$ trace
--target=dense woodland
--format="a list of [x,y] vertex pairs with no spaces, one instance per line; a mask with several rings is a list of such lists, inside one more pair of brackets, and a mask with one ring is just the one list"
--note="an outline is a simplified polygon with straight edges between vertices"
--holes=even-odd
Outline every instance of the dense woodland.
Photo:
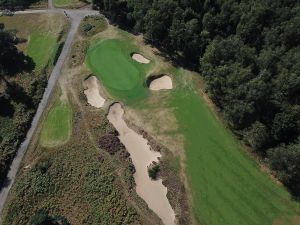
[[18,8],[26,8],[32,4],[38,2],[42,0],[0,0],[0,8],[7,8],[11,9]]
[[143,33],[146,41],[159,48],[178,63],[180,61],[184,65],[199,71],[204,78],[207,92],[216,105],[235,134],[267,161],[278,177],[295,195],[300,194],[300,144],[299,140],[300,128],[300,2],[296,0],[249,0],[149,0],[94,0],[94,7],[99,9],[114,22],[136,33]]
[[0,186],[2,185],[11,162],[21,141],[23,140],[30,125],[31,120],[42,96],[47,82],[47,78],[45,74],[34,74],[33,70],[35,65],[32,59],[18,50],[16,46],[21,40],[17,38],[14,31],[6,31],[4,25],[0,23]]

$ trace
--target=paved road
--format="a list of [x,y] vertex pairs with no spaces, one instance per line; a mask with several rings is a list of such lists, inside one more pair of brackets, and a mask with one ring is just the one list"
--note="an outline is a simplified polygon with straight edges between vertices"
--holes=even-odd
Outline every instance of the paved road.
[[19,11],[14,14],[21,14],[44,13],[64,13],[65,10],[71,22],[69,31],[63,48],[55,66],[51,74],[46,88],[42,99],[39,105],[35,115],[32,122],[31,126],[24,141],[20,146],[8,172],[6,185],[1,189],[0,194],[0,223],[3,208],[5,203],[10,189],[13,183],[23,157],[28,147],[42,115],[47,105],[52,91],[58,79],[65,60],[70,50],[71,46],[73,40],[79,25],[81,21],[85,16],[99,14],[97,11],[89,10],[86,9],[82,10],[72,10],[56,9],[52,7],[52,0],[50,0],[48,5],[50,6],[49,9],[43,10],[37,10]]

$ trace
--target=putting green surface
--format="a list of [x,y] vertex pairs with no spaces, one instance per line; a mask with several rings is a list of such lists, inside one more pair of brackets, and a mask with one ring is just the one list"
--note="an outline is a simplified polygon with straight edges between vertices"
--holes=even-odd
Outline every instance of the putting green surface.
[[140,65],[132,59],[130,55],[131,51],[133,51],[127,43],[123,41],[114,39],[110,39],[95,44],[90,47],[87,54],[86,62],[89,67],[93,72],[101,81],[109,92],[114,96],[121,100],[128,102],[140,99],[145,97],[146,90],[143,86],[143,79],[146,71],[148,67],[147,65]]
[[37,32],[33,32],[30,36],[30,40],[28,46],[26,50],[26,54],[31,57],[36,65],[35,69],[37,70],[41,69],[47,65],[53,58],[55,52],[56,52],[57,48],[57,44],[54,35],[49,34],[44,32],[40,32],[36,31]]
[[292,221],[299,212],[299,204],[292,201],[290,195],[281,187],[273,182],[268,176],[261,172],[256,162],[247,155],[245,151],[224,126],[214,115],[210,110],[202,98],[190,90],[181,89],[174,92],[171,106],[176,108],[176,116],[180,125],[180,132],[185,136],[186,162],[186,170],[192,193],[194,205],[193,210],[197,220],[200,224],[217,225],[247,225],[296,224]]
[[71,131],[71,122],[72,112],[70,107],[68,103],[57,103],[52,106],[52,107],[43,125],[41,135],[41,139],[40,141],[43,146],[55,146],[66,142],[69,138]]

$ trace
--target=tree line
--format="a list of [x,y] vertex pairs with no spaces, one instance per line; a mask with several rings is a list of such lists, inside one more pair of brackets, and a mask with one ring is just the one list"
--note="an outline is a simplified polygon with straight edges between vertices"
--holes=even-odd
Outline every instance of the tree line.
[[32,4],[40,1],[42,0],[0,0],[0,9],[2,8],[9,9],[22,8],[26,8],[30,6]]
[[175,60],[200,72],[205,81],[206,91],[219,109],[235,134],[267,161],[279,178],[295,195],[300,194],[300,104],[300,9],[300,2],[296,0],[267,0],[263,1],[255,0],[134,0],[93,0],[94,7],[99,9],[114,22],[137,33],[143,33],[146,42],[156,46]]

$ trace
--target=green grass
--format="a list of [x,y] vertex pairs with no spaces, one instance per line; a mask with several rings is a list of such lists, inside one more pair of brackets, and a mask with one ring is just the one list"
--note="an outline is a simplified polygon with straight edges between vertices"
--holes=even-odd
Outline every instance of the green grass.
[[124,41],[114,39],[110,40],[107,40],[93,44],[88,50],[86,62],[89,67],[95,74],[103,83],[112,96],[127,103],[139,100],[145,98],[147,90],[144,86],[144,78],[149,65],[141,65],[133,60],[130,55],[134,50],[135,47]]
[[199,223],[213,225],[263,225],[272,224],[275,219],[281,219],[285,225],[291,224],[290,220],[292,216],[299,215],[299,205],[292,201],[290,195],[281,187],[277,185],[266,175],[261,172],[256,162],[248,156],[244,150],[231,134],[210,110],[202,98],[189,89],[179,89],[173,93],[173,99],[171,105],[176,108],[176,116],[180,125],[180,133],[184,134],[185,140],[186,160],[187,174],[193,198],[194,205],[193,210]]
[[65,103],[56,103],[51,109],[49,113],[48,114],[43,126],[41,134],[41,139],[40,141],[43,146],[52,146],[64,143],[69,139],[71,127],[71,122],[72,112],[70,107],[69,104]]
[[[250,157],[231,133],[209,108],[202,98],[195,92],[194,88],[181,81],[177,81],[176,89],[169,92],[171,97],[169,105],[174,110],[179,126],[178,133],[184,135],[186,156],[186,170],[193,201],[193,213],[198,223],[205,225],[249,225],[294,224],[293,217],[299,215],[299,204],[293,201],[289,193],[282,187],[277,184],[267,175],[262,172],[255,160]],[[143,80],[148,68],[142,68],[130,61],[130,53],[138,50],[127,41],[107,40],[91,46],[89,50],[86,62],[91,69],[100,79],[108,91],[118,100],[122,101],[138,110],[144,110],[149,109],[149,114],[153,113],[151,109],[159,106],[146,100],[149,93],[145,91]],[[183,79],[186,74],[181,74],[182,70],[172,68],[169,73],[175,75],[175,80]],[[142,81],[138,81],[138,74]],[[143,91],[148,94],[142,95]],[[132,65],[136,66],[135,70]]]
[[41,32],[35,31],[30,34],[30,40],[28,46],[26,50],[26,54],[31,57],[36,65],[35,70],[39,70],[48,65],[48,64],[53,58],[58,46],[55,38],[54,35],[50,34],[51,33]]
[[71,4],[72,2],[72,0],[54,0],[54,6],[59,7],[63,6],[67,6]]

